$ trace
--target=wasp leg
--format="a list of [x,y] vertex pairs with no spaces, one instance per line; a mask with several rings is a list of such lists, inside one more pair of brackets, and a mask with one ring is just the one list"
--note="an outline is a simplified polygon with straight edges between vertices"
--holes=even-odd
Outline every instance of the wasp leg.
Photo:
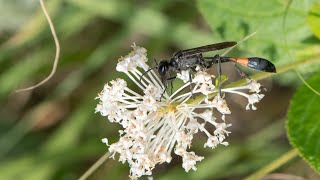
[[172,95],[173,89],[173,81],[170,81],[170,87],[171,85],[170,91],[171,96]]
[[167,79],[167,81],[172,80],[170,81],[171,91],[171,95],[173,91],[173,81],[171,81],[177,77],[175,76],[173,77],[171,77]]
[[238,64],[233,63],[241,77],[244,77],[250,80],[252,80],[252,78],[251,78],[240,69],[237,65]]
[[231,62],[229,60],[218,55],[213,56],[215,57],[203,57],[203,59],[212,60],[210,61],[205,61],[205,66],[207,69],[212,67],[213,64],[215,64],[219,63],[218,59],[219,60],[220,59],[220,63]]
[[213,57],[208,57],[205,59],[211,59],[211,61],[212,59],[211,64],[216,64],[216,63],[218,64],[217,68],[218,76],[218,93],[221,98],[222,96],[221,91],[222,75],[221,77],[222,73],[221,63],[224,62],[228,62],[226,61],[222,61],[221,57],[218,54]]
[[[168,87],[168,82],[166,81],[175,79],[177,77],[175,76],[173,77],[169,77],[171,78],[165,79],[167,80],[163,82],[164,88],[164,90],[161,95],[160,100],[161,101],[163,96],[164,96],[165,93]],[[172,85],[172,81],[171,82],[171,87]]]
[[154,57],[154,61],[156,65],[157,67],[158,65],[158,63],[156,59]]
[[172,80],[176,78],[176,76],[172,77],[171,77],[166,80]]
[[164,95],[167,89],[168,85],[168,83],[165,77],[162,77],[161,80],[162,83],[164,88],[162,94],[161,92],[160,101],[161,103],[162,98]]
[[165,92],[166,92],[167,86],[168,85],[164,85],[164,90],[161,95],[160,100],[161,103],[162,97],[163,97]]
[[221,92],[221,88],[222,76],[221,78],[222,73],[221,62],[221,58],[219,57],[217,58],[218,62],[218,69],[219,83],[218,84],[219,96],[222,97]]
[[217,68],[218,76],[218,93],[220,97],[222,97],[221,92],[221,88],[222,76],[221,78],[222,72],[221,63],[224,62],[228,62],[223,60],[223,62],[221,58],[218,54],[213,57],[204,57],[204,59],[210,59],[211,61],[207,66],[207,68],[209,68],[214,64],[218,64]]
[[210,64],[207,64],[207,68],[209,68],[214,64],[218,64],[217,68],[218,74],[218,93],[220,97],[222,97],[221,93],[221,89],[222,77],[221,78],[222,72],[221,63],[228,62],[227,60],[222,58],[221,58],[218,54],[213,57],[203,57],[204,59],[208,59],[212,61],[207,62]]
[[192,91],[192,79],[190,71],[189,73],[189,84],[190,82],[189,87],[193,100],[195,98]]

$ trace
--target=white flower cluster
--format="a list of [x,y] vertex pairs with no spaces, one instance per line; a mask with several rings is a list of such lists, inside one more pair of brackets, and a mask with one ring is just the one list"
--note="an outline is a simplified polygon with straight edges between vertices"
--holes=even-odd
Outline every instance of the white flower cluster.
[[[121,124],[124,129],[119,131],[120,137],[118,142],[109,145],[106,137],[102,141],[109,146],[109,151],[113,153],[112,158],[117,152],[119,155],[119,160],[123,163],[127,162],[130,166],[130,178],[136,178],[145,175],[152,175],[152,171],[156,164],[160,164],[165,162],[169,163],[172,158],[172,152],[182,157],[183,162],[182,166],[187,173],[190,169],[196,170],[195,164],[205,158],[198,156],[192,151],[188,151],[191,146],[193,135],[200,131],[207,135],[208,139],[204,146],[205,147],[215,148],[220,144],[227,146],[229,144],[225,140],[229,133],[226,129],[232,125],[225,122],[225,114],[231,113],[224,98],[218,95],[218,88],[213,84],[215,76],[209,74],[199,69],[192,79],[192,92],[184,90],[189,88],[189,71],[183,71],[176,76],[186,83],[170,96],[165,92],[162,98],[163,86],[160,79],[153,70],[149,71],[146,75],[142,76],[143,73],[150,68],[147,64],[146,49],[134,45],[131,53],[120,60],[117,66],[117,71],[124,72],[132,81],[136,86],[142,90],[143,94],[134,91],[127,87],[127,82],[119,78],[105,85],[103,90],[97,97],[100,101],[96,108],[96,112],[100,112],[102,116],[107,116],[110,122],[115,122]],[[247,85],[233,88],[222,89],[221,92],[226,93],[235,93],[244,96],[249,100],[246,109],[256,109],[254,104],[260,101],[264,95],[260,94],[260,84],[251,80]],[[215,109],[222,114],[222,120],[217,122],[212,110]],[[246,90],[253,93],[249,95],[238,90]],[[210,125],[216,129],[212,132],[207,130]],[[192,94],[196,96],[201,95],[200,98],[193,99]],[[217,94],[213,99],[209,96],[213,94]]]

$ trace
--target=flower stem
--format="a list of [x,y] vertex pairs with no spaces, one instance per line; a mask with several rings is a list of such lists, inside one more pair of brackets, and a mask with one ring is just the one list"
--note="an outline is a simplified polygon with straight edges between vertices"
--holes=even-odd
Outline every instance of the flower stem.
[[304,84],[312,91],[319,96],[320,96],[320,93],[316,90],[307,82],[306,82],[300,73],[301,72],[298,72],[297,70],[295,71],[299,78],[303,83]]
[[260,179],[267,174],[283,165],[298,155],[298,151],[295,149],[293,149],[284,154],[280,157],[256,172],[245,178],[245,180],[255,180]]
[[95,171],[108,159],[111,154],[110,152],[107,152],[99,159],[84,173],[79,179],[80,180],[84,180],[86,179]]

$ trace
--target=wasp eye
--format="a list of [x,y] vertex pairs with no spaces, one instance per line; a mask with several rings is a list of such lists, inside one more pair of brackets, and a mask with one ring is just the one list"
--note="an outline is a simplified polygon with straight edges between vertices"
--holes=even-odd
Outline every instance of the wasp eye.
[[165,64],[160,64],[159,67],[158,71],[161,76],[165,75],[167,70],[167,68]]

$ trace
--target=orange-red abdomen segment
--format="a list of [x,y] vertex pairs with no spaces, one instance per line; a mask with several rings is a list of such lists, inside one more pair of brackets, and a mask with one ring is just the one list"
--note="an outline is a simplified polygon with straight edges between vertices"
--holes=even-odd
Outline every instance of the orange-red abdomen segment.
[[243,66],[247,67],[248,65],[249,59],[247,58],[229,58],[229,60],[230,60],[237,63],[241,64]]
[[259,57],[241,58],[225,57],[221,57],[221,62],[226,62],[231,61],[239,64],[243,66],[251,68],[262,71],[269,72],[276,72],[276,68],[273,63],[266,59],[261,58]]

